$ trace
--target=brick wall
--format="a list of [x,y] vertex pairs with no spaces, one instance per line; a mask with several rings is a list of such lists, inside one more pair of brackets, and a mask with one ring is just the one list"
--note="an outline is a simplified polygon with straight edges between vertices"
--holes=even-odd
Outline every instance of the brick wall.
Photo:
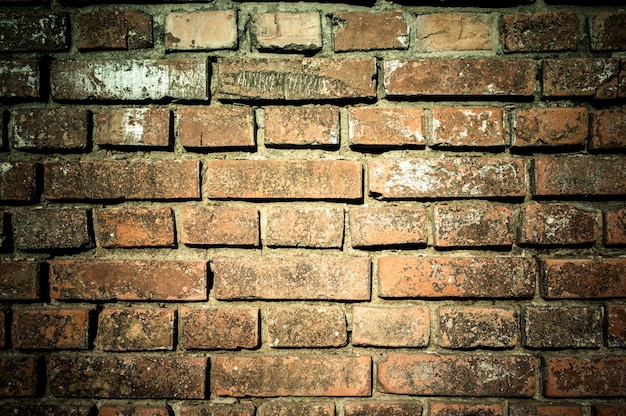
[[0,0],[0,247],[0,415],[165,416],[283,416],[626,415],[626,10],[613,5],[520,0],[509,2],[405,2],[345,3],[158,0],[125,4],[94,0]]

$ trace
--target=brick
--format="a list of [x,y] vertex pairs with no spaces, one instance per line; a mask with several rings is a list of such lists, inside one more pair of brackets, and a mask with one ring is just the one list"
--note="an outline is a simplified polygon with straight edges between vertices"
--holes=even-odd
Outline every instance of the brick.
[[45,309],[29,309],[27,310],[16,310],[13,315],[12,334],[13,347],[17,349],[29,350],[38,349],[88,349],[89,309],[61,309],[57,310]]
[[349,107],[348,112],[349,134],[350,146],[376,146],[383,147],[402,146],[425,147],[424,118],[424,109],[411,108],[353,107]]
[[211,368],[212,392],[218,396],[251,397],[298,396],[328,396],[332,397],[351,396],[371,396],[371,356],[333,356],[221,356],[213,358]]
[[386,199],[463,198],[513,198],[525,196],[525,161],[516,158],[474,157],[453,157],[447,158],[381,159],[368,162],[369,188],[370,194]]
[[377,13],[357,12],[336,12],[332,14],[333,24],[334,51],[338,52],[358,50],[399,49],[407,49],[409,45],[409,27],[403,16],[402,11],[386,11]]
[[509,402],[509,416],[583,416],[583,411],[580,405],[562,405],[546,404],[542,402]]
[[255,123],[253,108],[245,106],[225,106],[219,107],[197,106],[184,106],[176,108],[176,136],[184,148],[234,148],[251,149],[255,147]]
[[626,12],[619,10],[620,11],[601,12],[597,12],[592,15],[589,22],[590,30],[591,51],[621,51],[626,50],[626,35],[623,29],[626,24]]
[[0,300],[6,301],[15,300],[36,300],[39,296],[39,286],[40,264],[35,261],[25,260],[27,261],[0,261]]
[[576,397],[580,398],[595,397],[620,397],[626,395],[626,357],[622,356],[588,356],[584,357],[543,357],[543,364],[544,379],[543,384],[545,397]]
[[10,220],[7,214],[0,212],[0,252],[10,249],[11,242],[9,240],[11,236],[9,231],[10,225]]
[[301,207],[297,208],[283,207],[267,207],[265,219],[265,245],[272,247],[296,247],[319,248],[341,248],[343,243],[344,215],[343,209],[333,208]]
[[20,402],[18,407],[13,403],[0,404],[0,414],[3,414],[17,416],[91,416],[91,406],[75,405],[51,404],[37,404]]
[[579,42],[579,18],[576,12],[538,12],[536,13],[517,13],[503,15],[500,24],[500,36],[505,52],[538,52],[571,51],[577,50]]
[[98,410],[98,416],[168,416],[171,415],[167,406],[159,407],[154,406],[116,405],[101,405]]
[[89,127],[88,128],[89,116],[87,110],[75,108],[59,108],[53,109],[32,108],[28,109],[15,109],[12,114],[13,120],[13,128],[11,132],[11,142],[14,148],[26,151],[36,151],[54,149],[66,151],[71,150],[86,150],[88,145]]
[[345,412],[344,411],[345,416],[417,416],[422,415],[422,406],[419,402],[411,401],[377,401],[352,401],[346,402],[344,406]]
[[207,100],[209,92],[207,85],[207,61],[198,59],[170,58],[153,60],[99,60],[93,61],[63,60],[53,61],[51,65],[51,91],[54,99],[63,101],[68,100],[88,101],[111,100],[130,100],[134,101],[174,99],[189,100]]
[[50,266],[50,295],[52,299],[73,300],[93,300],[198,301],[207,299],[207,276],[206,263],[201,261],[115,260],[53,260]]
[[408,206],[387,206],[383,207],[373,207],[352,209],[349,213],[351,244],[353,248],[370,248],[384,246],[419,245],[426,245],[428,241],[428,229],[426,211],[422,208],[416,208]]
[[265,402],[260,405],[257,412],[257,416],[335,416],[335,406],[334,402],[289,402],[276,400],[269,402]]
[[532,96],[535,91],[535,79],[536,67],[535,62],[531,60],[492,58],[469,58],[453,59],[434,58],[409,60],[395,59],[385,60],[383,66],[384,93],[389,97],[431,96]]
[[77,15],[76,36],[76,44],[79,51],[100,50],[133,50],[153,47],[153,20],[151,15],[137,10],[100,10],[92,12],[84,12]]
[[434,402],[430,401],[430,416],[459,416],[470,415],[493,416],[501,416],[504,414],[502,405],[498,404],[473,404],[461,403],[439,402]]
[[172,350],[174,346],[173,340],[175,313],[174,309],[118,308],[104,308],[98,315],[98,331],[95,343],[96,347],[105,351],[137,351],[160,350]]
[[179,310],[180,342],[185,349],[226,350],[249,349],[256,348],[259,344],[260,339],[259,326],[259,308],[240,309],[212,308],[194,308],[186,307]]
[[35,209],[31,210],[16,211],[12,215],[12,222],[15,247],[20,250],[29,251],[48,251],[66,249],[84,250],[92,247],[92,242],[90,234],[90,211],[82,209]]
[[0,162],[0,201],[5,202],[29,202],[33,200],[35,196],[36,178],[36,164],[28,162]]
[[54,52],[65,51],[69,49],[69,29],[70,21],[67,13],[50,13],[6,12],[0,14],[0,32],[8,35],[0,38],[0,52]]
[[40,97],[41,70],[38,60],[22,60],[4,60],[0,61],[0,97],[3,98],[32,100]]
[[174,214],[170,207],[164,208],[125,208],[97,210],[96,215],[97,225],[96,229],[98,245],[107,248],[156,247],[176,247],[176,236]]
[[504,121],[504,112],[502,108],[453,108],[435,107],[432,111],[432,118],[431,145],[443,147],[472,147],[476,148],[489,147],[503,147],[506,143]]
[[590,245],[596,242],[598,231],[598,212],[587,207],[579,207],[567,204],[550,205],[542,204],[523,205],[522,212],[522,219],[518,244],[523,245],[552,246],[557,245]]
[[213,295],[218,300],[253,299],[276,300],[284,299],[303,300],[370,300],[370,260],[366,258],[334,257],[279,257],[233,258],[218,257],[213,260],[212,269],[214,274]]
[[603,333],[603,308],[595,306],[525,306],[522,311],[522,326],[523,343],[525,347],[546,349],[555,348],[598,348],[602,346]]
[[[533,297],[538,273],[537,266],[534,260],[527,258],[511,258],[499,257],[495,258],[479,257],[456,258],[446,257],[381,257],[378,261],[378,274],[379,296],[385,298],[461,298],[465,297],[480,298],[522,298]],[[492,279],[494,275],[498,276],[497,280]]]
[[489,50],[493,47],[491,30],[492,18],[490,14],[484,13],[438,13],[434,14],[421,14],[416,17],[416,37],[418,50],[422,52],[480,50]]
[[384,393],[438,396],[483,396],[506,397],[532,397],[535,392],[535,358],[524,356],[511,356],[501,357],[478,355],[466,355],[460,356],[450,355],[404,354],[388,354],[378,365],[377,390]]
[[620,258],[604,258],[602,259],[546,259],[542,261],[543,277],[541,295],[547,299],[592,299],[615,298],[626,298],[626,259]]
[[302,12],[298,13],[278,12],[273,13],[260,13],[253,16],[251,23],[251,36],[255,45],[259,50],[296,51],[315,51],[321,49],[322,45],[322,32],[320,16],[318,12]]
[[512,147],[517,148],[542,147],[565,146],[583,146],[586,142],[588,135],[588,111],[584,108],[547,108],[545,109],[532,109],[515,112],[513,122],[514,131],[512,137]]
[[208,182],[206,191],[208,198],[221,199],[295,199],[346,200],[358,199],[362,197],[362,166],[360,162],[348,160],[210,160],[205,163]]
[[433,208],[434,224],[434,246],[442,248],[465,247],[504,247],[513,245],[514,238],[511,221],[512,211],[508,206],[502,205],[438,205]]
[[376,63],[374,58],[290,58],[278,59],[256,58],[218,58],[217,65],[219,76],[217,84],[216,97],[221,100],[287,100],[291,101],[306,100],[325,100],[359,98],[374,98],[376,86],[374,79],[376,72]]
[[7,342],[6,338],[7,336],[7,330],[8,326],[7,324],[8,320],[4,311],[0,311],[0,349],[5,347],[5,346]]
[[119,398],[184,399],[204,399],[207,368],[207,357],[180,357],[176,356],[160,357],[124,356],[58,355],[49,357],[47,370],[48,378],[48,388],[51,394],[58,397]]
[[592,122],[591,135],[589,143],[590,150],[618,150],[626,148],[626,110],[622,109],[609,109],[607,110],[594,110],[592,113]]
[[544,59],[543,64],[543,97],[589,97],[595,99],[618,99],[618,83],[620,64],[619,59],[605,58],[563,58],[561,59]]
[[167,50],[205,50],[232,49],[237,46],[237,12],[233,10],[208,10],[210,11],[178,12],[168,14],[165,19],[165,46]]
[[275,348],[292,348],[305,347],[309,348],[332,347],[339,347],[345,345],[347,341],[347,327],[346,320],[343,310],[338,307],[272,307],[268,312],[265,318],[267,325],[269,346]]
[[445,348],[461,349],[474,348],[514,348],[518,343],[518,323],[515,309],[508,307],[473,307],[460,306],[456,307],[439,307],[439,346]]
[[259,245],[259,214],[256,208],[248,207],[204,206],[185,206],[183,211],[182,220],[181,243],[191,245],[216,246],[238,246],[255,247]]
[[255,416],[255,407],[250,404],[216,404],[194,405],[190,405],[182,404],[179,408],[179,415],[182,416]]
[[44,197],[49,201],[72,200],[145,200],[200,199],[200,170],[199,161],[195,160],[86,160],[82,161],[48,162],[44,163]]
[[398,307],[354,306],[353,311],[353,321],[352,344],[360,346],[395,347],[424,347],[428,346],[430,335],[430,320],[428,308],[422,306]]
[[553,157],[546,156],[534,158],[532,171],[533,183],[533,195],[542,197],[551,196],[565,196],[578,197],[622,195],[626,186],[626,172],[623,168],[626,163],[626,157],[621,156],[611,157],[579,156]]
[[626,348],[626,305],[609,305],[607,309],[607,346],[615,348]]
[[626,411],[626,406],[614,405],[610,405],[592,404],[592,416],[618,416],[623,415]]
[[95,116],[94,137],[94,143],[103,146],[111,145],[116,146],[166,147],[169,145],[170,112],[168,108],[107,108],[99,110]]
[[0,358],[0,397],[31,397],[36,395],[36,391],[38,384],[38,380],[36,368],[36,361],[33,356],[15,355],[2,355]]
[[265,130],[264,139],[265,145],[274,147],[287,146],[293,147],[298,146],[333,147],[338,147],[340,139],[339,108],[334,106],[293,106],[265,106]]

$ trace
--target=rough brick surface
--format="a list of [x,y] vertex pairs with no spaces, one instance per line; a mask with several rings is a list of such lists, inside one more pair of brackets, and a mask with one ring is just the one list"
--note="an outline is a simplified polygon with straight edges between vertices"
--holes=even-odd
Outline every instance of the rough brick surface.
[[267,402],[258,407],[257,416],[285,416],[289,415],[296,416],[335,416],[335,402],[313,402],[309,403],[305,402],[295,402],[275,400],[276,401]]
[[38,51],[49,52],[64,51],[69,49],[69,39],[68,32],[70,21],[69,17],[67,13],[28,13],[20,12],[8,13],[4,12],[0,14],[0,32],[7,34],[0,39],[0,51],[5,52],[16,52],[20,51],[29,52],[34,52]]
[[235,309],[198,308],[186,307],[180,310],[179,315],[180,341],[183,347],[187,349],[228,350],[234,350],[242,348],[250,349],[258,346],[260,337],[259,330],[259,308]]
[[514,239],[511,220],[512,210],[504,205],[471,205],[467,206],[445,205],[436,205],[433,210],[434,224],[434,246],[443,248],[456,247],[485,247],[508,246],[512,245]]
[[341,248],[343,241],[344,219],[344,210],[336,208],[300,208],[272,207],[267,209],[265,217],[265,235],[264,244],[273,247],[299,247],[322,248]]
[[607,309],[607,345],[610,347],[618,347],[622,348],[626,347],[626,305],[609,305]]
[[532,402],[509,402],[509,416],[583,416],[583,410],[581,406],[552,404],[541,403],[530,401]]
[[542,94],[546,97],[588,97],[598,99],[614,99],[619,97],[618,84],[620,64],[619,60],[608,58],[564,58],[562,59],[547,59],[543,61],[543,81],[544,89]]
[[186,206],[183,211],[182,220],[181,243],[190,245],[213,246],[257,246],[259,242],[259,214],[257,209],[249,207],[192,206]]
[[622,298],[626,297],[626,259],[620,258],[607,258],[603,259],[547,259],[542,261],[543,274],[542,291],[542,297],[549,299],[575,299]]
[[522,309],[522,325],[523,342],[526,347],[535,348],[597,348],[602,346],[603,311],[601,307],[573,306],[569,307],[563,306],[556,307],[546,306],[529,306]]
[[250,404],[213,404],[199,405],[197,404],[187,405],[183,403],[179,408],[180,416],[255,416],[255,407]]
[[500,108],[453,108],[435,107],[432,111],[432,127],[431,138],[433,146],[448,147],[457,147],[461,148],[468,147],[478,148],[483,147],[503,147],[506,143],[506,135],[504,121],[504,111]]
[[576,12],[537,12],[535,13],[515,13],[502,16],[500,24],[500,35],[505,51],[510,52],[537,52],[560,51],[572,51],[578,49],[579,37],[579,18]]
[[598,213],[591,208],[562,204],[555,205],[541,204],[524,205],[522,212],[522,218],[520,230],[519,244],[547,246],[588,245],[593,244],[596,240],[598,232]]
[[378,207],[354,209],[349,212],[349,218],[351,241],[352,247],[359,248],[387,246],[412,245],[426,245],[428,238],[428,231],[426,211],[422,208],[417,208],[406,206],[390,206],[388,207]]
[[626,412],[626,406],[614,405],[610,405],[592,404],[592,416],[619,416]]
[[76,40],[77,48],[82,51],[97,50],[132,50],[153,47],[153,23],[151,15],[137,10],[99,10],[91,12],[80,13],[77,17]]
[[12,214],[12,222],[15,247],[20,250],[31,251],[45,251],[65,249],[89,249],[92,245],[90,230],[90,212],[82,209],[37,209],[17,211]]
[[4,60],[0,62],[0,98],[27,99],[33,99],[40,97],[41,71],[39,62],[35,60]]
[[460,307],[443,307],[439,309],[439,345],[444,348],[464,349],[471,348],[512,348],[518,344],[518,321],[515,309],[507,307]]
[[306,106],[302,107],[290,106],[266,106],[265,111],[265,131],[264,141],[267,146],[285,146],[293,147],[297,146],[334,147],[338,146],[340,141],[339,109],[334,106]]
[[182,145],[187,148],[253,148],[255,144],[255,125],[253,109],[245,106],[232,106],[212,107],[198,106],[192,107],[183,106],[176,109],[176,136]]
[[0,201],[5,202],[29,202],[35,197],[36,175],[35,177],[36,166],[34,163],[26,162],[0,162]]
[[175,227],[174,214],[171,208],[114,208],[112,209],[98,210],[95,215],[97,224],[96,230],[98,245],[102,247],[112,248],[121,247],[127,248],[134,247],[175,247]]
[[35,261],[3,261],[0,261],[0,299],[4,301],[13,300],[36,300],[39,295],[39,286],[40,264]]
[[117,108],[100,110],[95,117],[94,142],[99,145],[128,146],[144,146],[165,147],[169,145],[170,111],[166,108]]
[[99,407],[98,412],[98,416],[169,416],[170,412],[167,406],[155,407],[157,406],[113,405],[104,405]]
[[251,25],[251,35],[255,42],[257,48],[261,50],[304,51],[320,50],[322,46],[322,29],[320,15],[316,12],[303,12],[299,13],[281,12],[273,13],[261,13],[254,15]]
[[626,35],[623,29],[626,22],[626,12],[621,11],[601,12],[594,13],[590,20],[590,33],[591,49],[594,51],[609,51],[624,50],[626,47]]
[[[401,11],[388,11],[377,13],[355,12],[337,12],[333,14],[334,51],[337,52],[359,50],[394,49],[406,49],[409,45],[409,27]],[[385,27],[385,31],[380,31],[381,27]]]
[[601,151],[606,150],[617,150],[626,148],[626,110],[622,109],[611,109],[607,110],[594,110],[592,113],[592,124],[591,135],[589,143],[589,148],[595,150]]
[[17,355],[2,355],[0,358],[0,397],[30,397],[35,396],[38,381],[36,371],[36,361],[33,356]]
[[560,146],[583,146],[588,138],[588,111],[583,108],[549,108],[547,109],[533,109],[514,112],[514,131],[511,146],[518,148]]
[[417,28],[416,38],[418,50],[426,52],[442,51],[489,50],[493,48],[492,37],[492,16],[487,13],[437,13],[418,15],[416,20]]
[[429,344],[430,332],[430,320],[428,308],[424,307],[365,307],[355,306],[353,310],[353,324],[352,341],[354,345],[386,347],[425,347]]
[[422,414],[422,404],[414,401],[350,401],[345,403],[344,407],[346,416],[413,416]]
[[17,349],[29,350],[46,349],[88,349],[89,316],[89,309],[64,309],[60,310],[44,309],[27,309],[13,312],[12,335],[13,347]]
[[350,144],[354,146],[371,146],[375,147],[402,146],[421,147],[425,146],[424,113],[423,109],[409,108],[350,107],[348,111],[349,135]]
[[547,397],[618,397],[626,395],[626,380],[624,376],[626,372],[626,358],[622,356],[607,356],[591,357],[545,357],[543,361],[544,381],[544,392]]
[[96,347],[105,351],[131,351],[154,350],[173,350],[173,338],[175,314],[174,310],[170,309],[110,308],[101,311],[98,316],[98,331],[95,343]]
[[39,403],[39,404],[19,402],[19,408],[16,409],[15,403],[0,404],[0,414],[12,414],[19,416],[91,416],[91,407],[84,405],[45,404]]
[[0,311],[0,348],[4,348],[6,344],[7,322],[6,315],[4,311]]
[[39,151],[53,149],[69,151],[73,150],[82,151],[88,147],[88,113],[85,109],[71,108],[48,109],[36,108],[17,109],[12,112],[13,128],[11,132],[11,142],[14,148],[27,151]]
[[618,206],[616,207],[612,207],[605,209],[603,213],[604,231],[604,243],[607,245],[626,245],[626,206]]
[[178,12],[167,14],[165,21],[165,47],[170,50],[202,50],[233,49],[237,44],[237,14],[235,10],[212,10],[210,11]]
[[498,404],[469,404],[461,403],[439,402],[430,401],[430,416],[457,416],[470,415],[493,416],[500,416],[504,415],[502,405]]
[[288,307],[273,307],[266,316],[269,346],[276,348],[286,348],[307,347],[311,348],[328,347],[339,347],[345,345],[347,341],[347,326],[344,312],[339,307],[328,307],[308,308],[298,307],[294,308]]

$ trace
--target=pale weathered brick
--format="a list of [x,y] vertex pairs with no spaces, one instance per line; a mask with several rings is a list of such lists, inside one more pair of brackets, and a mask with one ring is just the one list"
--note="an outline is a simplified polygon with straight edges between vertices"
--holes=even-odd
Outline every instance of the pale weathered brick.
[[231,49],[237,46],[237,14],[235,10],[206,10],[208,11],[176,12],[167,15],[165,21],[165,45],[167,50],[206,50]]
[[289,12],[276,12],[272,13],[262,13],[254,15],[251,24],[251,35],[258,49],[263,50],[306,51],[320,50],[322,46],[322,29],[320,15],[316,12],[301,12],[297,13]]
[[436,13],[418,15],[416,20],[417,30],[416,34],[418,50],[427,52],[457,50],[490,50],[493,46],[491,30],[492,26],[492,18],[490,14],[484,13]]

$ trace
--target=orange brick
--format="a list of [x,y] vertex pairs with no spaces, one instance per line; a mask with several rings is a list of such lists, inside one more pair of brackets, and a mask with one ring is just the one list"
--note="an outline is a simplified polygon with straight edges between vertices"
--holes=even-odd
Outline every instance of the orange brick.
[[237,46],[237,14],[235,10],[211,10],[209,11],[177,12],[168,14],[165,19],[165,45],[167,50],[206,50],[231,49]]
[[511,220],[512,211],[508,206],[500,205],[436,205],[433,210],[434,222],[434,246],[447,248],[456,247],[486,247],[509,246],[513,244],[514,238]]
[[259,344],[260,339],[259,328],[259,308],[238,309],[214,308],[196,308],[186,307],[181,309],[179,313],[180,341],[183,347],[189,350],[205,349],[210,350],[234,350],[242,348],[249,349],[256,348]]
[[258,407],[257,416],[284,416],[291,415],[330,416],[335,416],[335,402],[305,402],[295,401],[291,402],[282,400],[276,400],[269,402],[264,402]]
[[515,112],[513,121],[514,131],[512,138],[512,147],[518,148],[560,146],[584,146],[588,136],[588,111],[583,108],[549,108],[547,109],[533,109]]
[[608,110],[594,110],[592,113],[592,125],[591,136],[589,144],[589,149],[600,151],[607,151],[618,150],[626,148],[626,110],[622,109],[610,109]]
[[500,24],[501,31],[500,36],[505,52],[538,52],[561,51],[572,51],[577,50],[579,41],[579,18],[576,12],[538,12],[536,13],[516,13],[503,15]]
[[282,207],[271,207],[266,210],[265,225],[265,245],[272,247],[299,247],[322,248],[341,248],[343,243],[344,215],[344,209],[307,207],[296,208]]
[[428,230],[426,212],[423,208],[417,208],[401,206],[388,206],[384,207],[361,208],[350,210],[350,221],[351,243],[352,247],[357,248],[404,245],[426,245],[428,238]]
[[522,220],[518,244],[546,246],[557,245],[589,245],[595,243],[598,232],[598,213],[590,208],[563,204],[554,205],[540,204],[530,204],[522,207]]
[[254,405],[250,404],[216,404],[212,403],[200,405],[196,404],[187,405],[183,402],[179,407],[179,415],[182,416],[255,416],[256,409]]
[[183,211],[181,243],[191,245],[224,246],[259,246],[259,215],[256,208],[246,207],[204,206],[186,206]]
[[430,401],[430,416],[456,416],[477,414],[483,416],[501,416],[504,414],[502,405],[498,404],[473,404],[461,403],[439,402]]
[[156,308],[151,309],[143,308],[106,308],[99,313],[98,320],[98,331],[95,343],[98,348],[105,351],[139,351],[172,350],[174,345],[173,341],[175,314],[174,309]]
[[395,347],[424,347],[428,346],[430,334],[430,322],[429,311],[427,307],[380,307],[354,306],[353,311],[353,321],[352,344],[362,346]]
[[255,148],[255,123],[253,108],[245,106],[226,106],[218,107],[196,106],[181,106],[176,109],[176,136],[182,145],[187,148]]
[[265,111],[265,135],[264,140],[266,146],[296,146],[337,147],[340,142],[339,109],[334,106],[305,106],[301,107],[291,106],[266,106]]
[[[626,406],[616,405],[612,405],[592,404],[592,416],[623,416],[626,412]],[[579,415],[574,415],[577,416]]]
[[368,107],[349,107],[348,112],[349,134],[350,144],[354,146],[409,146],[421,147],[425,146],[424,127],[424,110],[414,108],[390,108]]
[[404,416],[411,416],[422,415],[422,404],[415,401],[385,401],[370,400],[366,401],[352,401],[346,402],[344,406],[345,412],[345,416],[379,416],[383,415]]
[[603,258],[601,259],[548,259],[542,260],[543,278],[541,289],[542,297],[549,299],[591,299],[614,298],[626,298],[626,258]]
[[451,108],[435,107],[432,111],[432,145],[444,147],[501,147],[505,145],[504,112],[502,108]]
[[626,395],[626,380],[624,376],[626,372],[626,356],[603,356],[565,357],[544,357],[543,362],[544,377],[543,381],[544,393],[546,397],[574,397],[578,398],[597,397],[614,397]]
[[265,318],[267,325],[269,346],[275,348],[297,348],[304,347],[309,348],[332,347],[339,347],[345,345],[347,341],[347,329],[346,320],[343,310],[338,307],[273,307],[268,312]]
[[563,58],[561,59],[544,59],[543,64],[543,97],[588,97],[594,99],[618,99],[618,85],[620,73],[620,60],[610,58]]
[[170,142],[170,112],[168,108],[147,108],[107,108],[99,110],[95,116],[94,141],[97,145],[126,146],[167,147]]
[[175,227],[174,214],[171,208],[120,208],[118,209],[108,209],[96,211],[98,243],[102,247],[112,248],[119,247],[174,247],[176,242],[175,237]]
[[607,245],[626,245],[626,206],[619,206],[605,209],[603,213],[604,229],[604,243]]
[[89,309],[62,309],[58,310],[44,309],[16,310],[13,315],[12,336],[14,348],[27,350],[38,349],[88,349],[89,316]]
[[445,348],[463,349],[470,348],[511,348],[516,346],[518,342],[518,321],[515,309],[507,307],[472,307],[459,306],[455,307],[443,307],[439,309],[439,346]]
[[409,28],[401,11],[386,11],[377,13],[357,12],[337,12],[333,14],[334,34],[334,48],[335,52],[358,50],[397,49],[407,49],[409,45]]
[[251,26],[251,35],[258,49],[263,50],[306,51],[312,51],[321,49],[322,45],[322,30],[320,16],[318,12],[302,12],[298,13],[278,12],[273,13],[265,13],[255,14],[252,19]]
[[531,415],[542,416],[583,416],[583,410],[581,406],[573,405],[568,405],[546,404],[543,402],[523,401],[525,402],[509,402],[509,416],[527,416]]
[[416,20],[417,28],[416,34],[418,50],[427,52],[459,50],[488,50],[493,48],[491,31],[492,19],[491,14],[467,13],[438,13],[418,15]]

